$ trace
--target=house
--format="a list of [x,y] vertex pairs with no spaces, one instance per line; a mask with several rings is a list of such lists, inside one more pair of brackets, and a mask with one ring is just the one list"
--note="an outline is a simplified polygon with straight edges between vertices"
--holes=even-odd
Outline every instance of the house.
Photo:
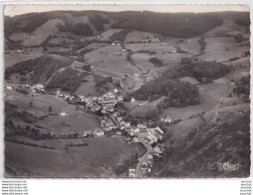
[[118,96],[118,101],[123,101],[123,97],[122,96]]
[[135,103],[135,98],[131,98],[131,103]]
[[115,94],[119,92],[119,90],[115,88],[114,91]]
[[162,153],[162,152],[158,146],[157,145],[154,149],[154,153],[158,154],[158,155]]
[[64,112],[62,112],[61,111],[60,116],[70,116]]
[[140,142],[138,138],[136,137],[134,137],[133,139],[133,143],[134,141],[135,143]]
[[116,46],[116,43],[111,43],[112,46]]
[[142,167],[148,167],[148,163],[147,162],[143,162],[142,165]]
[[151,133],[149,131],[147,138],[149,140],[149,144],[152,144],[158,141],[158,138]]
[[81,135],[81,137],[85,137],[89,136],[93,134],[91,130],[87,130],[89,131],[84,131],[83,135]]
[[113,117],[117,117],[118,115],[118,113],[116,112],[112,114]]
[[125,127],[130,127],[131,123],[129,122],[125,122]]
[[34,88],[38,90],[43,90],[44,88],[45,87],[41,84],[38,84],[34,85]]
[[159,133],[163,135],[164,133],[161,129],[160,127],[156,127],[156,129]]
[[148,128],[145,126],[147,125],[142,124],[137,124],[137,128],[142,129]]
[[138,133],[140,132],[140,129],[138,128],[134,128],[133,126],[132,130],[133,128],[133,132]]
[[123,121],[121,121],[120,124],[121,126],[125,126],[125,122]]
[[149,154],[147,157],[147,159],[152,160],[153,158],[152,154]]
[[7,91],[8,90],[12,90],[12,87],[10,86],[6,86]]
[[118,117],[116,118],[118,122],[120,122],[124,119],[122,117]]
[[133,177],[132,178],[136,177],[136,170],[134,169],[129,169],[128,173],[129,171],[129,177]]
[[100,129],[98,128],[94,130],[94,134],[97,136],[103,136],[104,134],[104,132]]
[[121,132],[120,131],[116,131],[117,136],[118,135],[121,135]]

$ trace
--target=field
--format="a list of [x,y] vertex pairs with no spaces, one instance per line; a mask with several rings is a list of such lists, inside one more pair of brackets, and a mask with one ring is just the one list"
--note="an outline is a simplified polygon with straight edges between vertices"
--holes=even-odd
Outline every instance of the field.
[[158,57],[160,57],[164,63],[165,64],[168,66],[172,66],[171,67],[181,64],[181,59],[184,58],[188,58],[192,57],[192,54],[176,53],[167,53],[169,54],[162,55],[158,55]]
[[225,62],[230,60],[231,59],[236,57],[240,58],[245,55],[243,54],[248,51],[249,51],[249,48],[245,46],[238,46],[235,39],[232,37],[207,37],[206,39],[205,37],[206,46],[203,55],[196,57],[200,60],[205,61],[211,61],[215,60],[218,62]]
[[157,105],[163,100],[166,98],[164,97],[160,97],[160,98],[156,100],[151,102],[146,101],[144,102],[140,102],[136,104],[139,105],[131,109],[130,114],[133,116],[138,117],[142,117],[146,116],[148,112],[152,112],[156,113],[157,109]]
[[96,67],[111,71],[112,69],[112,72],[116,72],[124,74],[133,74],[140,71],[136,68],[136,67],[130,64],[126,59],[126,52],[123,52],[122,47],[120,46],[107,46],[98,49],[94,51],[85,54],[85,58],[89,64],[90,64],[96,68]]
[[129,49],[133,51],[133,52],[137,52],[141,50],[149,51],[153,51],[160,54],[172,53],[176,52],[176,48],[172,44],[168,43],[133,43],[129,44],[125,44],[126,49]]
[[95,82],[83,82],[82,84],[81,82],[80,88],[79,86],[75,92],[75,94],[77,94],[87,96],[93,96],[98,95],[98,91],[96,89]]
[[157,38],[155,38],[153,33],[137,31],[133,31],[133,32],[128,33],[127,37],[126,35],[125,43],[132,43],[136,42],[143,43],[155,42],[159,42],[161,41]]
[[101,34],[101,40],[108,40],[114,33],[122,31],[122,29],[108,29],[108,30],[102,33]]
[[[95,114],[86,113],[84,109],[80,110],[77,106],[69,104],[64,100],[55,96],[49,95],[44,95],[32,97],[28,98],[28,97],[15,91],[7,91],[8,94],[6,98],[11,104],[18,105],[19,110],[24,110],[38,117],[49,115],[42,120],[39,120],[37,124],[57,134],[64,132],[82,132],[88,130],[93,130],[99,127],[99,121]],[[60,112],[64,112],[70,116],[60,116]],[[49,107],[50,105],[53,111],[49,112]],[[31,107],[30,102],[33,102]]]
[[140,67],[143,71],[144,72],[146,72],[155,68],[156,68],[150,61],[149,63],[149,59],[153,56],[148,55],[150,54],[143,53],[145,54],[137,53],[135,54],[134,54],[131,56],[136,65],[136,66]]
[[32,59],[34,59],[39,57],[43,54],[39,52],[35,53],[23,54],[5,54],[4,59],[5,63],[5,67],[10,67],[18,63]]
[[46,22],[46,23],[39,27],[29,35],[28,33],[24,34],[25,33],[16,33],[11,35],[10,38],[10,39],[15,41],[20,40],[22,41],[22,45],[25,46],[37,46],[39,45],[46,40],[49,35],[58,32],[58,28],[56,26],[63,23],[63,21],[59,19],[53,19]]
[[199,38],[194,38],[190,39],[187,39],[182,42],[179,43],[179,47],[183,50],[191,54],[196,55],[200,53],[201,47],[198,41],[199,40],[201,39]]
[[243,54],[248,51],[249,51],[249,48],[247,47],[234,47],[228,50],[222,50],[218,51],[218,50],[208,53],[204,54],[205,55],[198,56],[198,59],[204,61],[211,61],[216,60],[218,62],[225,62],[230,60],[231,59],[236,57],[240,58],[245,55]]
[[72,44],[74,41],[72,39],[64,38],[53,38],[49,40],[48,44],[53,45],[59,45],[62,44],[60,45],[67,44]]
[[89,144],[87,147],[75,147],[69,148],[68,153],[64,150],[48,150],[6,142],[5,155],[6,161],[6,165],[14,167],[21,172],[22,171],[24,176],[38,177],[116,177],[115,170],[118,166],[122,165],[126,160],[130,160],[135,153],[141,155],[145,149],[138,144],[128,144],[120,137],[102,137],[100,138],[88,138],[83,140]]

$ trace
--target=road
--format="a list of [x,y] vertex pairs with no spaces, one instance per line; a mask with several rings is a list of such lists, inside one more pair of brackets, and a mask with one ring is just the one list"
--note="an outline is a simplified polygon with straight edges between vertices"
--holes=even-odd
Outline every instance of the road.
[[142,178],[141,168],[143,163],[145,162],[147,157],[152,151],[152,147],[144,142],[137,134],[137,137],[144,146],[146,147],[147,151],[141,158],[138,163],[136,169],[136,177],[138,178]]

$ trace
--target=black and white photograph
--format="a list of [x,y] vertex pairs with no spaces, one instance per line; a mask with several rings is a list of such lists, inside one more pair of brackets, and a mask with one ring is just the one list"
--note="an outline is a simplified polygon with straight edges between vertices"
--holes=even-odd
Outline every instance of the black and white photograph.
[[4,6],[4,170],[5,178],[189,178],[249,178],[251,162],[250,133],[250,8],[246,5],[144,5],[57,5],[9,4]]

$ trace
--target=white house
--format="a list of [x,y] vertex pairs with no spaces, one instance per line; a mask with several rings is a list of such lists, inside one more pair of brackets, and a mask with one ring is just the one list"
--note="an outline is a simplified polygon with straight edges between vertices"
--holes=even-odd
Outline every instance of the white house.
[[119,92],[118,89],[115,88],[114,91],[115,94]]
[[135,98],[131,98],[131,103],[135,103]]
[[122,96],[118,96],[118,101],[123,101],[123,97]]
[[104,132],[100,129],[98,128],[94,130],[94,134],[97,136],[103,136],[104,134]]
[[62,113],[61,111],[60,116],[69,116],[67,113],[63,112]]
[[139,143],[139,139],[136,137],[134,137],[133,140],[133,142],[137,143],[138,141]]
[[8,90],[12,90],[12,87],[10,86],[6,86],[7,91]]
[[33,88],[40,90],[44,89],[44,86],[41,84],[37,84],[33,86],[35,87]]
[[156,127],[156,129],[160,134],[164,134],[164,133],[161,129],[160,127]]
[[153,157],[150,153],[147,157],[147,159],[152,160],[153,158]]
[[130,122],[126,122],[125,125],[126,127],[130,127],[131,123],[130,125]]
[[146,127],[146,125],[141,124],[137,124],[137,127],[141,129],[147,128]]
[[133,177],[132,178],[136,177],[136,170],[134,169],[129,169],[129,177]]

